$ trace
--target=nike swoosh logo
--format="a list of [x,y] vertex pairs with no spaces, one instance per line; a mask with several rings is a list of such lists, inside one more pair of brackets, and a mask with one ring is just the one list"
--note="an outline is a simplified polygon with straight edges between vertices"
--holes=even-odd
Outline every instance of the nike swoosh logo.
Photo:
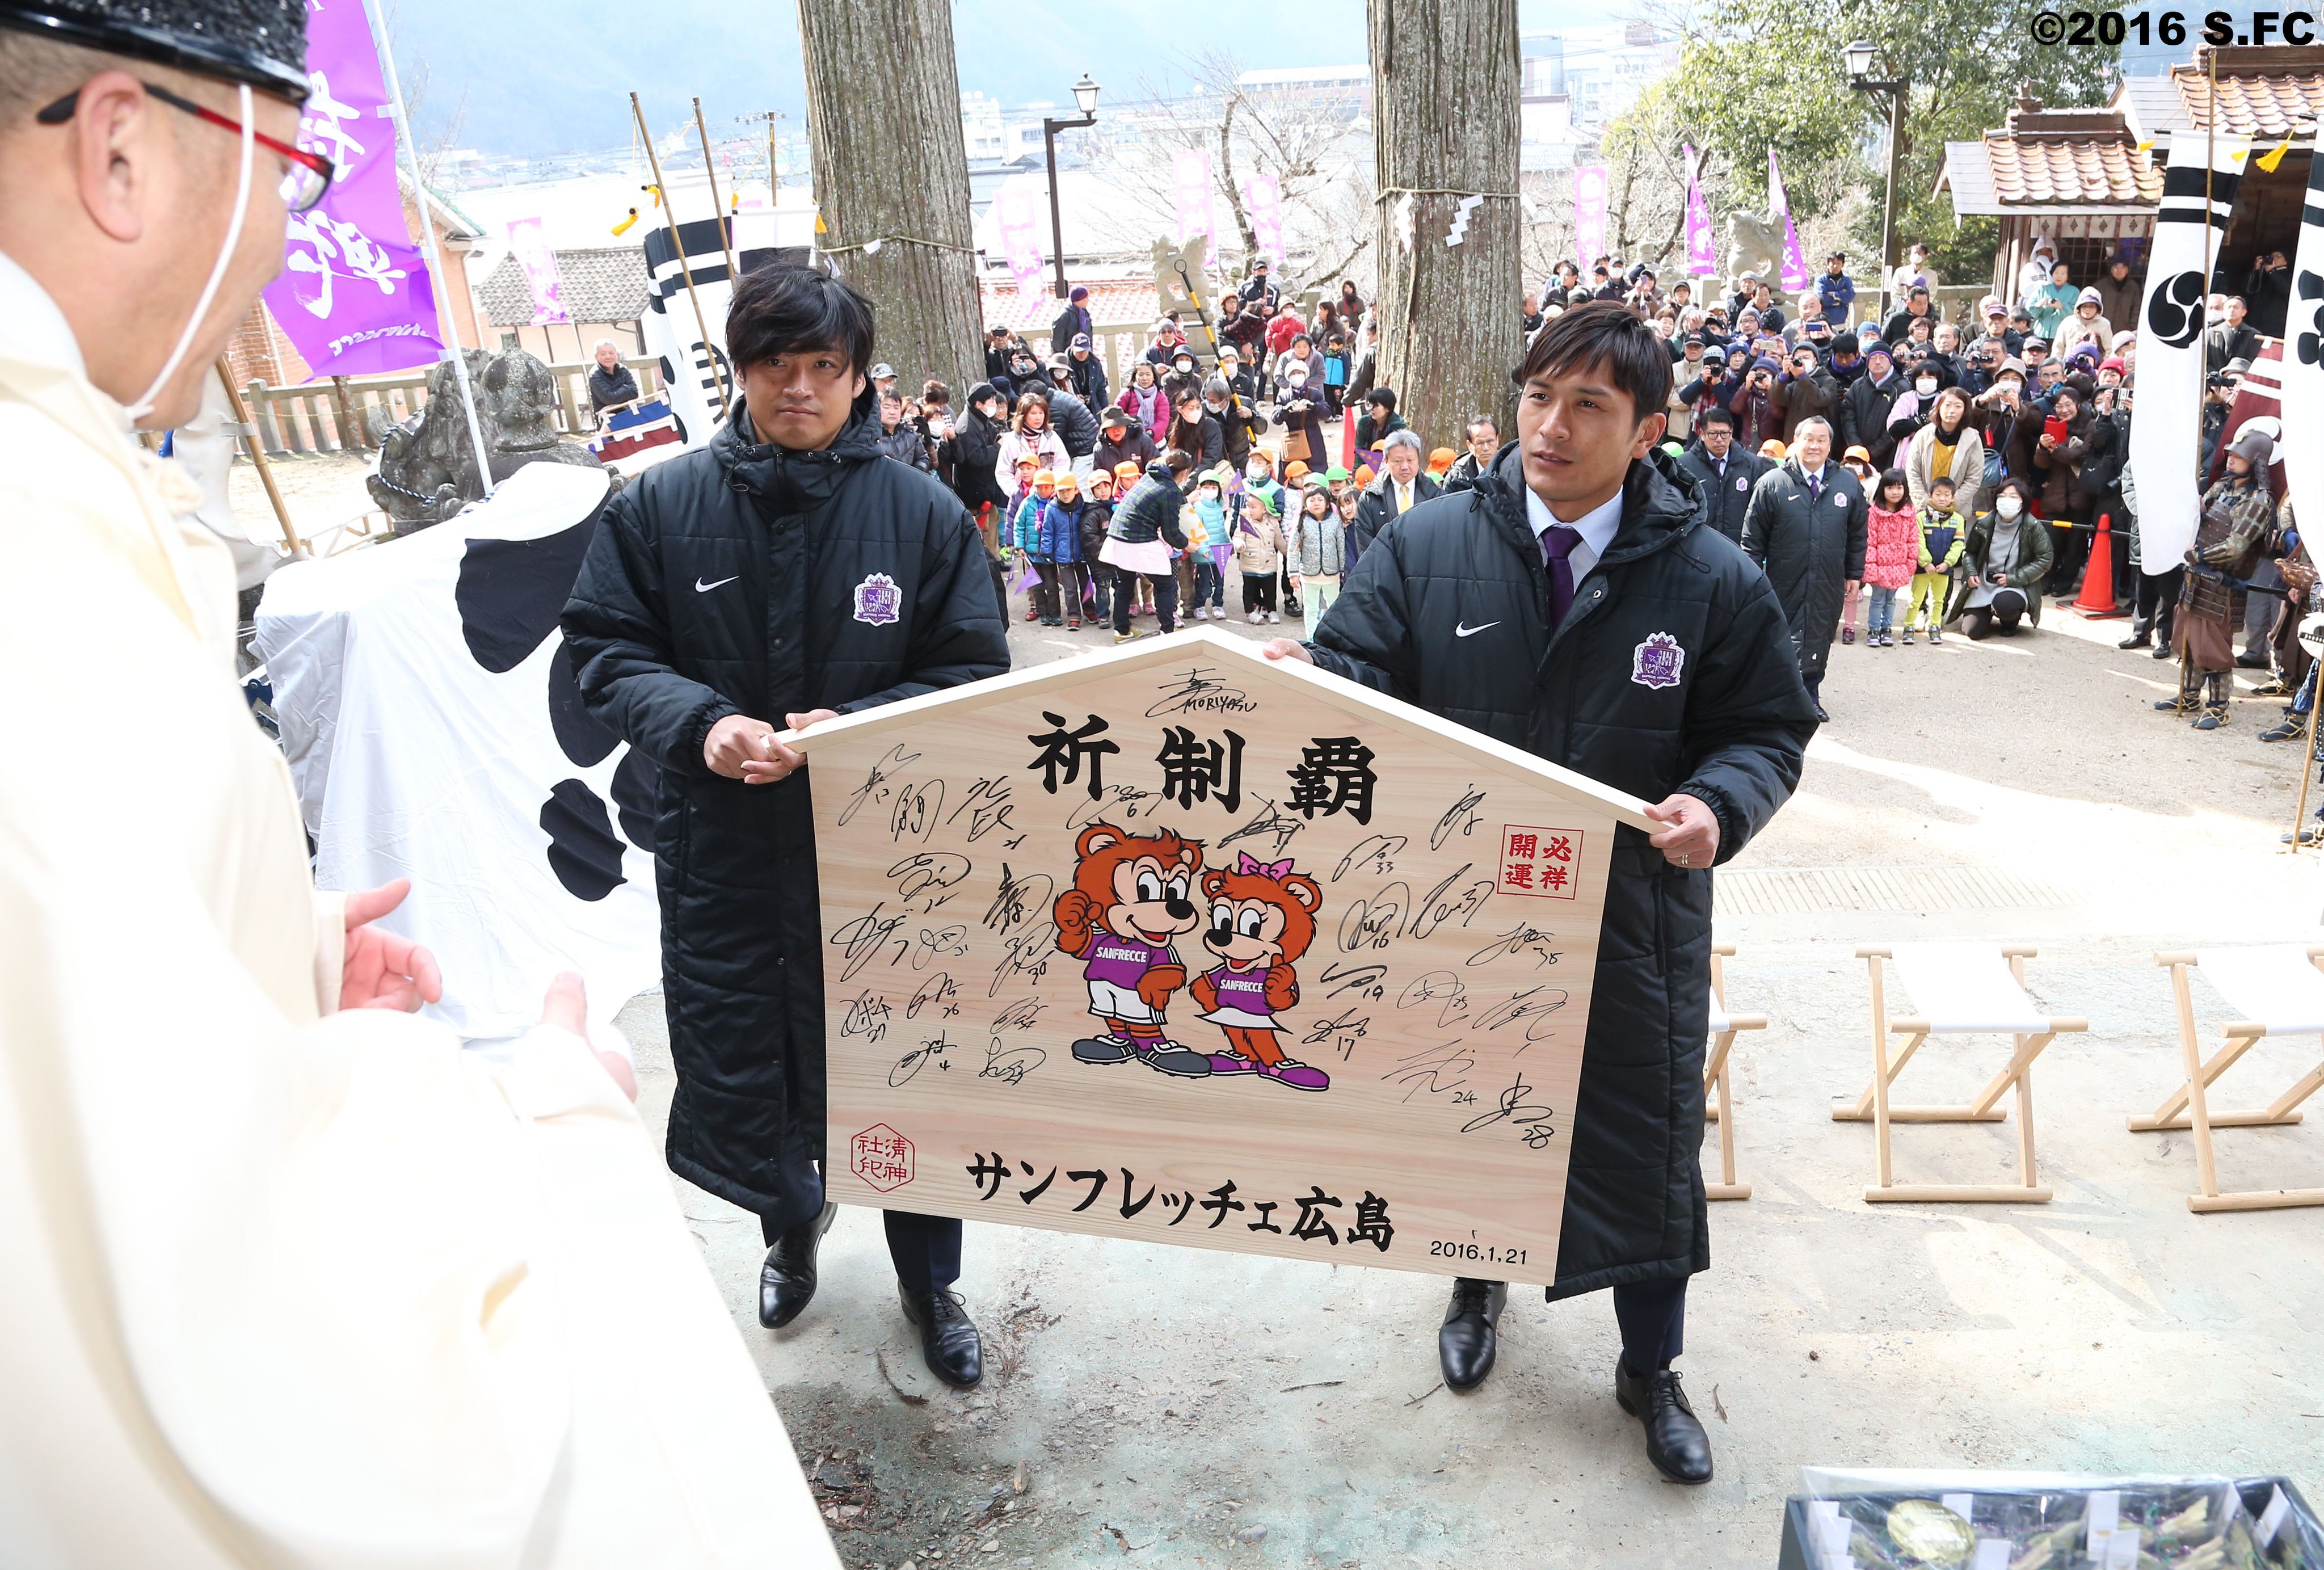
[[1456,625],[1456,637],[1464,638],[1501,624],[1499,621],[1471,627],[1462,623]]
[[698,578],[695,586],[697,592],[706,592],[731,582],[737,581],[739,575],[735,575],[727,578],[706,583]]

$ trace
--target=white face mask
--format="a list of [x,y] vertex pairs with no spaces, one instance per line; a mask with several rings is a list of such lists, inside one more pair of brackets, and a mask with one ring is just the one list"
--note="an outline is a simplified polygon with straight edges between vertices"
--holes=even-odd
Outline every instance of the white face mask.
[[1997,499],[1996,509],[2000,516],[2006,519],[2015,519],[2022,510],[2022,503],[2019,498],[2013,494],[2007,494]]
[[1938,383],[1935,378],[1923,376],[1916,379],[1914,384],[1916,392],[1924,397],[1933,394],[1936,391]]
[[254,143],[254,120],[251,88],[244,83],[237,88],[242,141],[237,190],[234,214],[208,281],[168,359],[138,401],[126,411],[133,423],[152,411],[156,402],[177,371],[207,316],[238,244],[244,220],[252,180]]

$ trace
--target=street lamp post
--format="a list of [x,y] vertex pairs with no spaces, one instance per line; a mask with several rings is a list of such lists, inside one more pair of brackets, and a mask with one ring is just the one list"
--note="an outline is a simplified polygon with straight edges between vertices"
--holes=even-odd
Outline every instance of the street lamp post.
[[1871,42],[1859,40],[1846,45],[1842,51],[1852,90],[1888,94],[1887,166],[1881,237],[1882,261],[1878,312],[1884,321],[1890,308],[1889,292],[1896,261],[1895,227],[1904,117],[1910,85],[1905,79],[1877,80],[1870,78],[1877,51]]
[[1093,125],[1100,86],[1085,72],[1072,88],[1081,115],[1069,119],[1045,118],[1043,122],[1053,239],[1054,290],[1056,298],[1065,299],[1068,292],[1063,254],[1061,216],[1057,187],[1056,136],[1060,130],[1084,128]]

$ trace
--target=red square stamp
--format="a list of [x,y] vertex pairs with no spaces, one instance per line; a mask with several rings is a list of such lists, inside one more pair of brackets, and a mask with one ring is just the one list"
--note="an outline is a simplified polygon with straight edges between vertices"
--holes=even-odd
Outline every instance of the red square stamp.
[[1574,900],[1585,836],[1583,831],[1543,827],[1504,825],[1497,888],[1499,892],[1563,900]]

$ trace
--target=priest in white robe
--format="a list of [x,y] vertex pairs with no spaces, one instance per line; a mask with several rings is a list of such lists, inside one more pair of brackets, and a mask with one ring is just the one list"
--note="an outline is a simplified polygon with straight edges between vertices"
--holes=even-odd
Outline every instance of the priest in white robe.
[[552,985],[540,1024],[496,1067],[408,1011],[438,985],[431,958],[369,926],[401,894],[317,895],[287,770],[244,707],[233,675],[234,575],[223,543],[189,519],[197,493],[130,435],[189,418],[225,341],[281,263],[303,67],[304,0],[0,0],[0,1557],[12,1566],[805,1566],[837,1565],[789,1444],[611,1062],[585,1042],[577,984]]

